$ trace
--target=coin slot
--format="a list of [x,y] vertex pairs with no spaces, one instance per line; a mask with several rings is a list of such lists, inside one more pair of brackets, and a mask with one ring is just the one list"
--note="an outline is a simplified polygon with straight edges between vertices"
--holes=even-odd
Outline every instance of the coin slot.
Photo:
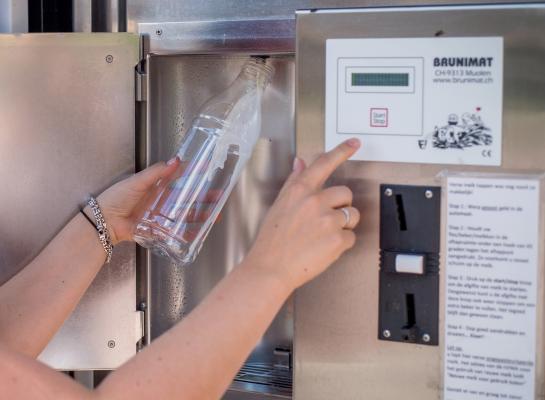
[[[409,330],[416,325],[416,316],[415,305],[414,294],[408,292],[405,296],[406,319],[406,325],[402,328]],[[403,335],[403,340],[410,340],[409,335]]]
[[398,218],[399,226],[400,231],[406,231],[407,229],[407,225],[402,195],[398,194],[395,197],[395,198],[397,209]]
[[440,187],[400,185],[385,182],[379,186],[380,206],[379,304],[379,316],[377,338],[384,341],[433,346],[438,346],[439,328],[439,268],[441,192]]

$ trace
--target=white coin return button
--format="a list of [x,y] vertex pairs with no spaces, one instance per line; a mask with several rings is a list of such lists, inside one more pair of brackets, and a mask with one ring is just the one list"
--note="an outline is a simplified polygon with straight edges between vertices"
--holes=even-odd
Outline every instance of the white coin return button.
[[424,255],[398,254],[395,261],[395,266],[396,272],[401,273],[407,273],[418,274],[422,275],[424,272]]

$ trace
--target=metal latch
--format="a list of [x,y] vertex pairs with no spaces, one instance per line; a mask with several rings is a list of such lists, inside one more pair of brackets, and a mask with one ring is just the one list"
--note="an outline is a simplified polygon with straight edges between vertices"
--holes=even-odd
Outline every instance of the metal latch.
[[292,353],[290,348],[276,347],[273,352],[274,358],[274,367],[281,369],[291,369],[292,365]]

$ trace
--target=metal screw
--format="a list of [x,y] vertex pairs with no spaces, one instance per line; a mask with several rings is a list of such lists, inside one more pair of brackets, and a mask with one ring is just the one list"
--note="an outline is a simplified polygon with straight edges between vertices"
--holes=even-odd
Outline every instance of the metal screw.
[[110,348],[114,348],[116,344],[114,340],[110,340],[107,342],[107,346]]
[[426,333],[422,335],[422,341],[426,343],[430,342],[431,338],[429,334]]
[[147,309],[147,305],[146,302],[141,302],[139,306],[139,310],[141,311],[145,311]]
[[383,337],[388,338],[390,338],[391,334],[391,332],[390,331],[386,329],[385,331],[384,329],[383,333],[382,331]]
[[387,188],[384,193],[385,195],[389,197],[392,196],[393,192],[392,189],[388,188]]
[[112,63],[114,58],[113,57],[112,55],[107,55],[105,58],[106,62],[108,63]]
[[433,197],[433,192],[430,190],[426,190],[425,192],[425,196],[428,200],[429,199]]
[[161,29],[157,29],[155,33],[156,33],[157,36],[161,36],[163,32],[163,30]]

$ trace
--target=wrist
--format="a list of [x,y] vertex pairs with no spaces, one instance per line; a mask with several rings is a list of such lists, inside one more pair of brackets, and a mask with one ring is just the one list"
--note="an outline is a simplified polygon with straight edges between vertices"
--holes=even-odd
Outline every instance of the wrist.
[[272,268],[267,266],[257,258],[248,255],[236,269],[239,270],[249,279],[254,283],[260,283],[273,288],[276,293],[283,297],[283,300],[287,299],[291,294],[295,288],[279,273]]
[[[113,246],[117,244],[117,238],[114,230],[110,222],[111,220],[109,214],[103,206],[99,199],[93,199],[98,205],[98,216],[89,202],[81,209],[83,213],[95,228],[99,236],[99,240],[103,245],[105,250],[109,255],[107,261],[108,263],[111,256],[111,251],[113,250]],[[96,219],[99,218],[101,222],[100,222]],[[107,228],[105,232],[103,228]],[[104,235],[100,232],[106,233]]]
[[[117,245],[119,242],[118,238],[116,234],[114,213],[109,209],[106,203],[102,197],[102,195],[97,196],[97,201],[100,207],[111,239],[112,245]],[[92,212],[89,206],[87,204],[86,208],[86,212],[90,211],[92,216]]]

